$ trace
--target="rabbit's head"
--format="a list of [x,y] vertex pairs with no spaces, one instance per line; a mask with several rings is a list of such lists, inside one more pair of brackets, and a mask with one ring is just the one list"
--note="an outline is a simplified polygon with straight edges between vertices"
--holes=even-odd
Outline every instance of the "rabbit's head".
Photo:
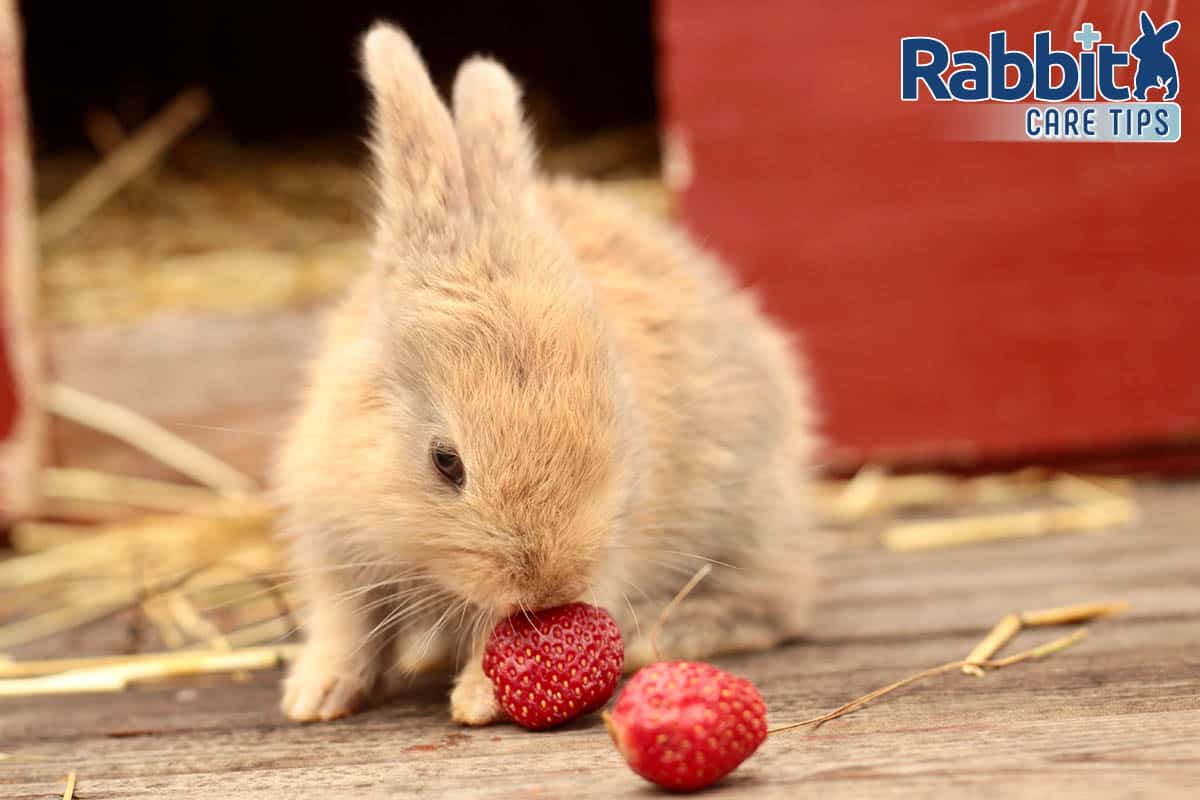
[[1181,26],[1180,21],[1172,21],[1157,29],[1147,12],[1142,11],[1140,15],[1140,22],[1141,34],[1131,47],[1130,52],[1139,59],[1145,61],[1153,61],[1164,56],[1165,52],[1165,45],[1172,40],[1179,34]]
[[378,488],[376,555],[413,564],[450,595],[496,613],[554,605],[582,597],[614,548],[610,546],[633,495],[636,434],[619,362],[592,290],[568,247],[538,210],[532,145],[522,117],[518,87],[503,68],[488,59],[471,59],[459,70],[453,90],[453,117],[438,95],[413,45],[401,31],[379,24],[363,40],[363,61],[374,102],[373,148],[380,199],[373,255],[377,291],[365,326],[369,332],[371,402],[386,425],[377,443],[383,456],[362,465],[363,479]]

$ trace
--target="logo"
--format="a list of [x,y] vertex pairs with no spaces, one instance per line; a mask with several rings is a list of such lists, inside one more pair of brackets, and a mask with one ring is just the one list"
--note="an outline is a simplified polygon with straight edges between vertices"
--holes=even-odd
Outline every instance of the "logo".
[[[1175,101],[1181,89],[1178,66],[1167,46],[1180,35],[1181,23],[1174,19],[1158,27],[1146,11],[1140,12],[1140,33],[1127,52],[1103,41],[1103,32],[1087,21],[1072,36],[1079,54],[1055,48],[1051,31],[1045,30],[1034,33],[1031,49],[1011,48],[1008,31],[992,31],[985,50],[953,50],[939,38],[924,36],[901,38],[901,100],[911,103],[927,98],[939,102],[983,104],[992,108],[974,114],[966,127],[980,139],[1173,142],[1181,137],[1181,107]],[[997,108],[1011,103],[1012,109]],[[1161,99],[1152,100],[1152,91]]]
[[1153,87],[1163,87],[1166,91],[1164,100],[1172,100],[1177,96],[1179,89],[1179,78],[1177,65],[1174,59],[1166,50],[1166,45],[1178,36],[1182,25],[1178,20],[1169,22],[1161,28],[1156,28],[1148,14],[1144,10],[1140,16],[1141,35],[1131,46],[1130,53],[1137,62],[1133,95],[1136,99],[1143,101],[1147,100],[1147,91]]

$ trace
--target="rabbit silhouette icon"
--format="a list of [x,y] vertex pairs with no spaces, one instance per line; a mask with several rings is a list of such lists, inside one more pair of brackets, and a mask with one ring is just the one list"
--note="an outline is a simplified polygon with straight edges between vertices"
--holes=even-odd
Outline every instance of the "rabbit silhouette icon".
[[1177,19],[1157,28],[1147,12],[1143,10],[1140,15],[1141,34],[1131,47],[1130,53],[1137,61],[1133,96],[1138,100],[1146,101],[1148,89],[1161,87],[1165,89],[1164,100],[1172,100],[1177,96],[1179,89],[1178,67],[1174,59],[1166,50],[1166,45],[1179,35],[1181,24]]

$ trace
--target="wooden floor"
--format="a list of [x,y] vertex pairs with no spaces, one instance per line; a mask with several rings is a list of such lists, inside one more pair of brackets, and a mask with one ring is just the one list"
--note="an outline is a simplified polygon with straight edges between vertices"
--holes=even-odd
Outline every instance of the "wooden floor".
[[[818,730],[771,736],[755,757],[710,795],[722,797],[1080,797],[1200,797],[1200,484],[1141,487],[1144,520],[1132,529],[910,555],[890,554],[860,546],[866,538],[845,534],[840,551],[826,559],[829,584],[810,640],[771,653],[722,659],[720,665],[756,680],[768,703],[772,724],[807,718],[912,672],[960,657],[1006,612],[1092,600],[1126,598],[1134,605],[1126,617],[1094,624],[1089,638],[1071,651],[976,679],[952,673],[908,689]],[[382,797],[592,798],[656,794],[621,763],[595,715],[557,732],[529,733],[508,725],[464,731],[448,721],[442,687],[427,687],[357,718],[306,728],[287,724],[276,711],[278,675],[264,673],[246,685],[219,680],[148,688],[117,695],[0,700],[0,798],[59,798],[67,771],[78,772],[77,798],[303,798]],[[1049,630],[1023,633],[1016,648],[1056,635]]]

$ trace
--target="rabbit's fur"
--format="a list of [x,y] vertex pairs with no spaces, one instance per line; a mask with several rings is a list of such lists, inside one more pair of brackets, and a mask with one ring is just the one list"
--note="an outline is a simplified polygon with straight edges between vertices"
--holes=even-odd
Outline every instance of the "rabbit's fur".
[[1141,34],[1131,47],[1130,52],[1139,59],[1135,76],[1134,98],[1145,101],[1150,88],[1165,87],[1164,100],[1172,100],[1177,96],[1179,89],[1178,67],[1173,57],[1165,51],[1166,45],[1179,34],[1181,26],[1180,21],[1170,21],[1158,29],[1146,11],[1142,11],[1140,15]]
[[[480,664],[481,642],[499,617],[580,599],[609,608],[625,632],[630,668],[653,657],[646,633],[666,602],[703,562],[722,562],[667,622],[658,643],[665,656],[699,658],[718,652],[769,647],[802,629],[813,584],[804,497],[814,440],[810,398],[789,343],[715,261],[674,230],[595,188],[568,180],[539,181],[515,83],[500,65],[480,57],[463,64],[453,88],[453,117],[439,98],[417,53],[403,32],[378,24],[363,40],[364,70],[375,100],[374,140],[380,202],[372,266],[333,315],[302,408],[279,458],[276,487],[287,510],[284,527],[308,601],[307,642],[286,683],[282,709],[295,720],[331,719],[352,712],[388,690],[384,675],[464,662],[450,701],[453,718],[472,725],[490,722],[499,714]],[[430,462],[432,442],[452,443],[466,469],[461,488],[444,479]]]

